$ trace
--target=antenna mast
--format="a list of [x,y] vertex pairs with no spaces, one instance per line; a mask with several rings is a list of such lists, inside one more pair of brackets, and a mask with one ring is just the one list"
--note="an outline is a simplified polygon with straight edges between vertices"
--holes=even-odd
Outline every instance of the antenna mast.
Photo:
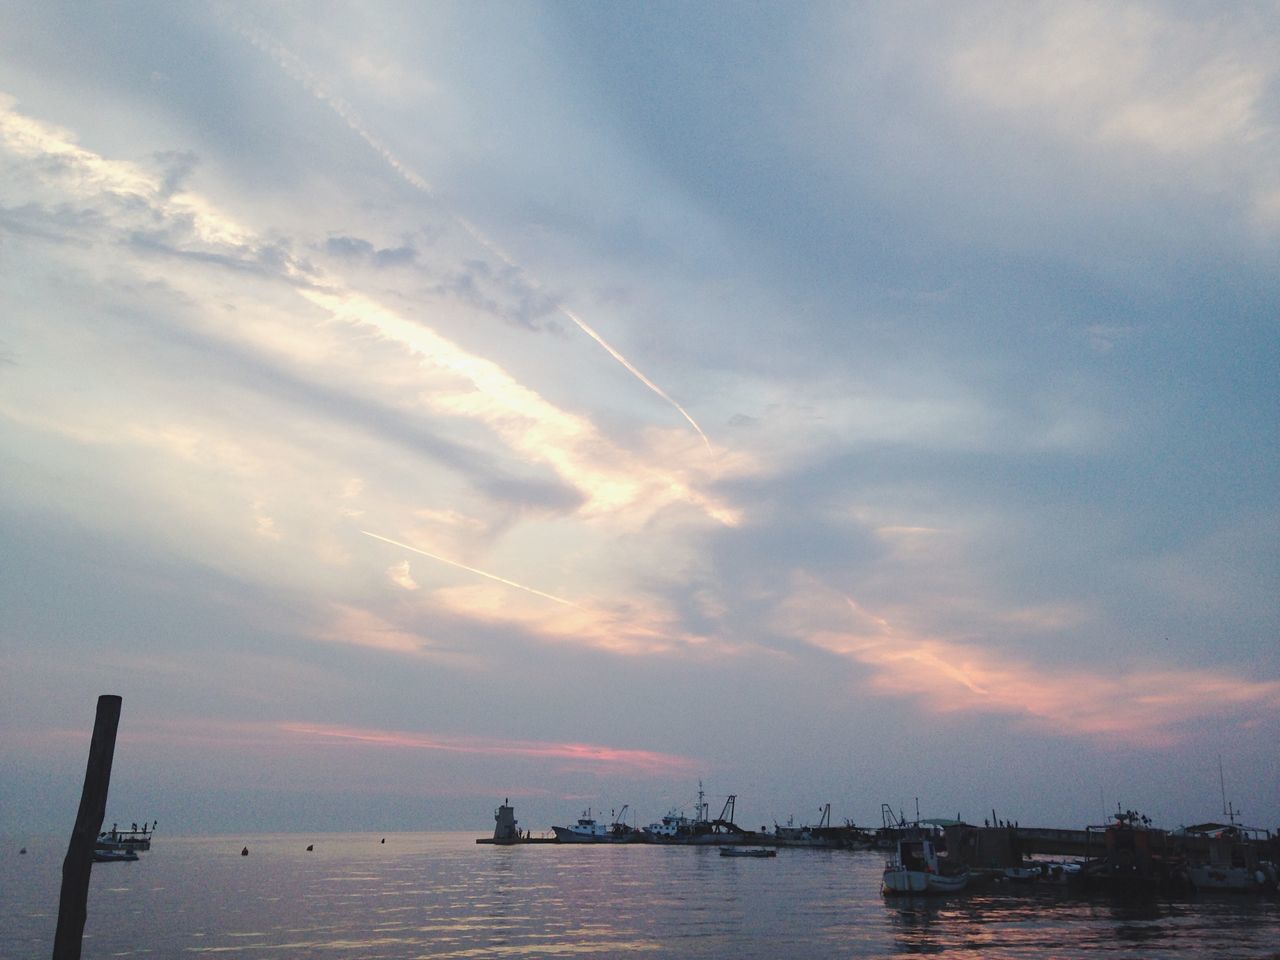
[[1228,806],[1225,791],[1225,783],[1221,753],[1218,757],[1220,780],[1220,785],[1222,800],[1222,812],[1224,816],[1228,816]]

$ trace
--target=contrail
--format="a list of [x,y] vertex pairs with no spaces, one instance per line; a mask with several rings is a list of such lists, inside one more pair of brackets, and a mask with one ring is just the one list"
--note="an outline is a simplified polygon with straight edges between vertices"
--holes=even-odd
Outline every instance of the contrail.
[[[430,184],[365,127],[349,103],[331,93],[292,52],[259,30],[242,26],[241,31],[248,41],[272,57],[285,73],[295,79],[310,93],[336,113],[341,120],[410,185],[430,198],[459,226],[474,240],[509,267],[525,277],[537,292],[545,291],[546,287],[534,276],[518,264],[497,245],[466,219],[445,209]],[[708,451],[712,453],[712,446],[705,432],[687,410],[637,368],[590,326],[566,307],[557,304],[556,310],[591,338],[646,387],[676,410],[701,438]]]
[[387,543],[425,556],[438,561],[487,578],[549,600],[585,611],[584,607],[574,602],[472,567],[369,531],[361,530],[362,534]]

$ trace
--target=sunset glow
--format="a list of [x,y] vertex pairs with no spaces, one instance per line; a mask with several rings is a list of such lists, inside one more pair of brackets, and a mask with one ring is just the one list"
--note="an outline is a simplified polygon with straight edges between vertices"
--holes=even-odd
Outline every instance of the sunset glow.
[[1224,789],[1259,822],[1280,822],[1273,768],[1280,723],[1280,349],[1278,23],[1260,10],[1177,5],[966,8],[578,4],[164,5],[69,6],[57,0],[6,18],[0,33],[0,663],[1,828],[61,831],[75,814],[75,746],[99,693],[125,698],[114,797],[196,829],[239,829],[244,810],[274,811],[272,825],[487,830],[495,801],[519,795],[524,823],[541,827],[606,799],[652,819],[705,794],[736,797],[759,823],[831,801],[836,819],[875,820],[883,803],[919,796],[932,813],[978,817],[992,807],[1067,828],[1096,817],[1100,797],[1185,823],[1213,816]]

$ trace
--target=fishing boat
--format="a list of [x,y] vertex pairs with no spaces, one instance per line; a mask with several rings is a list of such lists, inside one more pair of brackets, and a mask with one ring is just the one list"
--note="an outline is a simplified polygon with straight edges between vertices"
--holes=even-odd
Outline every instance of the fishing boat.
[[689,835],[693,833],[695,824],[699,822],[693,818],[688,817],[673,808],[658,821],[653,822],[643,829],[649,839],[660,841],[671,840],[682,835]]
[[820,809],[821,816],[818,825],[794,826],[794,818],[789,817],[786,825],[774,824],[773,837],[777,845],[790,847],[853,848],[858,840],[858,831],[850,823],[843,827],[831,827],[831,803],[826,803]]
[[969,885],[970,873],[968,867],[952,865],[945,856],[940,856],[932,838],[927,835],[899,838],[896,855],[887,861],[883,876],[882,891],[884,895],[919,894],[948,894],[962,891]]
[[577,820],[576,824],[567,827],[553,826],[552,829],[558,841],[564,843],[598,843],[609,842],[610,838],[606,826],[592,817],[589,808]]
[[710,808],[700,781],[695,816],[691,818],[673,810],[663,817],[660,823],[652,823],[643,831],[644,839],[657,842],[695,845],[706,844],[741,843],[753,835],[733,823],[736,795],[729,795],[719,817],[710,819]]
[[1120,810],[1119,804],[1110,824],[1086,827],[1086,844],[1092,849],[1097,843],[1096,833],[1101,831],[1101,852],[1086,859],[1081,866],[1080,879],[1085,889],[1121,896],[1147,896],[1185,892],[1189,885],[1185,857],[1180,854],[1167,831],[1152,826],[1151,819],[1133,810]]
[[627,809],[626,804],[612,823],[606,825],[597,821],[591,814],[590,808],[583,813],[574,825],[566,827],[556,826],[552,827],[556,840],[563,843],[608,843],[631,842],[643,839],[641,831],[632,828],[622,821]]
[[721,846],[718,854],[723,857],[764,858],[776,857],[777,851],[773,849],[763,848],[753,848],[727,847]]
[[108,851],[133,851],[137,852],[150,850],[152,834],[158,821],[149,826],[145,822],[140,826],[136,822],[128,829],[121,829],[117,824],[113,824],[111,830],[101,832],[95,840],[95,850]]
[[1198,891],[1262,892],[1277,890],[1277,865],[1264,857],[1271,834],[1264,829],[1244,827],[1233,822],[1227,824],[1207,823],[1184,828],[1173,835],[1188,860],[1186,871],[1191,886]]

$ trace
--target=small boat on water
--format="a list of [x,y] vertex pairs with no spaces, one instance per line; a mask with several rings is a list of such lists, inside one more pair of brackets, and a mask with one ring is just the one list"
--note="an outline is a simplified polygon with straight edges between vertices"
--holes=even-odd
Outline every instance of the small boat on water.
[[962,891],[969,885],[970,875],[968,867],[954,865],[944,856],[939,855],[932,837],[925,836],[899,838],[896,856],[887,861],[883,876],[882,891],[884,895],[919,894],[948,894]]
[[1079,885],[1083,879],[1082,873],[1083,865],[1080,861],[1031,861],[1038,874],[1035,882],[1052,886],[1067,887]]
[[723,857],[764,858],[769,858],[776,857],[777,851],[773,849],[765,848],[755,848],[727,847],[721,846],[718,854]]
[[1041,879],[1042,873],[1038,866],[1021,865],[1002,868],[996,879],[1002,882],[1018,884],[1033,883]]

